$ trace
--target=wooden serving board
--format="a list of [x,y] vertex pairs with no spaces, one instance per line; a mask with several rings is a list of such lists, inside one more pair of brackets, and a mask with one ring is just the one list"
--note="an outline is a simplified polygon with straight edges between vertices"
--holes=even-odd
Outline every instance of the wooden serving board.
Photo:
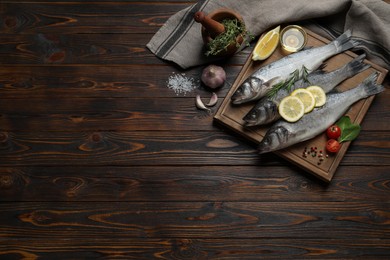
[[[248,139],[256,144],[260,142],[264,136],[269,126],[264,126],[245,128],[243,118],[255,104],[257,102],[240,105],[232,105],[231,100],[231,96],[242,82],[255,71],[261,67],[282,58],[284,55],[280,47],[265,61],[253,61],[250,55],[215,115],[214,119]],[[302,168],[308,172],[327,182],[330,182],[336,171],[339,164],[346,153],[351,142],[346,142],[342,143],[340,151],[335,154],[329,154],[325,157],[325,145],[327,138],[325,132],[312,139],[295,145],[275,153]],[[372,73],[376,71],[379,72],[378,83],[382,83],[388,71],[381,67],[368,61],[364,61],[372,66],[370,68],[341,83],[336,89],[345,90],[355,87],[359,84]],[[350,117],[352,122],[360,124],[364,117],[374,98],[374,96],[359,101],[352,106],[346,114]],[[347,63],[358,55],[348,51],[337,55],[327,60],[325,70],[330,71],[334,70]],[[321,46],[330,42],[328,40],[306,29],[308,36],[307,46]],[[317,147],[317,156],[314,157],[310,154],[304,158],[303,154],[304,150],[310,151],[312,147]],[[325,159],[319,165],[319,155],[322,149]]]

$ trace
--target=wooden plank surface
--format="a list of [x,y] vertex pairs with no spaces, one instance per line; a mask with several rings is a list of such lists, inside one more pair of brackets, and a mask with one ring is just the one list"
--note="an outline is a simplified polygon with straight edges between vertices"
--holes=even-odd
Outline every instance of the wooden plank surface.
[[213,122],[213,116],[225,97],[251,51],[253,45],[231,59],[221,62],[228,74],[226,86],[216,91],[220,99],[210,114],[196,109],[194,104],[196,93],[206,99],[212,92],[203,86],[185,95],[178,95],[167,87],[167,79],[173,73],[183,73],[192,78],[198,78],[204,66],[182,70],[157,58],[144,46],[171,15],[196,1],[135,1],[131,0],[107,1],[30,1],[8,0],[0,3],[0,259],[93,259],[97,258],[150,259],[387,259],[390,254],[389,219],[390,124],[389,77],[384,80],[386,91],[375,98],[362,124],[362,132],[349,148],[334,179],[328,185],[285,160],[273,154],[259,158],[253,144]]
[[18,258],[34,258],[38,257],[47,258],[63,257],[69,259],[76,259],[115,258],[148,260],[157,258],[170,259],[258,259],[259,255],[269,259],[335,259],[352,259],[351,256],[362,255],[364,259],[386,259],[388,255],[387,244],[383,240],[375,241],[368,239],[361,240],[357,239],[352,242],[348,240],[330,239],[265,239],[259,238],[249,239],[198,239],[178,238],[174,239],[140,238],[134,239],[128,238],[115,240],[104,238],[91,242],[84,239],[75,238],[70,241],[58,239],[47,248],[42,248],[41,244],[45,244],[46,240],[35,239],[30,241],[22,240],[11,240],[5,245],[0,243],[0,252],[7,256]]
[[[182,131],[178,130],[162,131],[147,131],[140,129],[133,131],[115,131],[77,132],[73,131],[65,132],[10,132],[0,133],[0,155],[3,159],[0,164],[5,166],[20,165],[48,166],[85,165],[174,165],[223,165],[227,166],[242,165],[257,165],[262,172],[261,166],[273,165],[279,163],[291,165],[284,160],[278,159],[277,155],[269,154],[260,158],[252,144],[234,137],[231,133],[225,135],[222,130],[208,131],[198,131],[195,127],[194,131]],[[388,147],[390,132],[367,132],[363,131],[351,146],[350,150],[343,159],[342,165],[368,165],[377,166],[390,164]]]
[[328,239],[334,238],[347,239],[351,237],[358,239],[390,239],[390,229],[387,221],[388,213],[384,209],[389,208],[390,203],[382,202],[378,203],[346,202],[297,202],[293,203],[279,202],[150,202],[146,204],[142,202],[135,202],[130,204],[126,202],[64,203],[57,207],[55,202],[25,203],[2,203],[0,210],[0,220],[2,224],[0,230],[6,237],[13,238],[24,235],[27,230],[31,237],[50,238],[61,237],[65,229],[68,238],[89,238],[93,236],[124,238],[147,237],[170,238],[211,238],[215,237],[224,238],[312,238],[321,233],[321,238]]
[[[164,65],[164,61],[155,59],[153,54],[145,48],[145,43],[152,39],[153,33],[139,33],[135,30],[131,33],[119,33],[113,34],[109,33],[93,34],[61,34],[55,31],[46,33],[28,34],[21,34],[3,33],[0,46],[3,52],[0,52],[0,59],[6,59],[7,63],[12,64],[73,64],[77,63],[88,64],[103,64],[107,65],[118,64],[132,64],[139,65],[143,64],[156,65]],[[249,54],[249,50],[243,50],[243,52],[236,55],[223,64],[242,64],[246,59]]]
[[[200,201],[204,202],[213,201],[258,202],[292,202],[299,201],[314,202],[318,201],[335,202],[360,202],[363,198],[355,191],[360,190],[364,195],[365,201],[388,201],[388,166],[340,166],[340,176],[331,183],[325,186],[313,176],[307,175],[293,167],[285,167],[280,165],[272,167],[242,166],[229,166],[229,171],[225,172],[226,167],[207,165],[209,166],[123,166],[119,167],[107,166],[81,166],[45,167],[41,166],[7,167],[2,167],[0,174],[0,201],[32,201],[37,202],[44,201],[48,198],[53,201],[73,201],[77,202],[112,201],[129,202],[172,201]],[[201,174],[207,170],[207,177]],[[373,170],[377,174],[370,174]]]

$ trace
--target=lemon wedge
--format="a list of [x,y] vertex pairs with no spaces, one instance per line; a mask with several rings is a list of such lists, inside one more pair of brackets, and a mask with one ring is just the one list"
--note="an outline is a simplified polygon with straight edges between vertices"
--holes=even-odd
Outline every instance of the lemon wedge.
[[309,86],[309,87],[305,89],[308,90],[314,96],[316,105],[315,106],[315,107],[319,107],[324,105],[326,102],[326,94],[322,88],[318,86]]
[[299,120],[304,114],[305,108],[303,103],[298,97],[294,96],[288,96],[284,98],[283,98],[279,105],[278,109],[279,113],[282,117],[284,119],[289,122],[295,122]]
[[252,59],[253,61],[264,60],[268,58],[275,50],[278,45],[279,41],[279,37],[280,25],[272,30],[268,31],[264,36],[259,39],[253,51]]
[[314,108],[316,104],[316,102],[315,98],[311,92],[306,89],[302,88],[298,88],[291,93],[291,96],[295,96],[301,100],[304,106],[304,113],[308,113],[312,111]]

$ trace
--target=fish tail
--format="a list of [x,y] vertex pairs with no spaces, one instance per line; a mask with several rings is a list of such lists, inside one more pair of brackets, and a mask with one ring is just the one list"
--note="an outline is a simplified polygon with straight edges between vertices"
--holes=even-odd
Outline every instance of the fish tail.
[[362,94],[364,98],[367,97],[374,95],[375,95],[384,91],[384,86],[379,84],[376,84],[379,73],[378,72],[374,72],[367,78],[363,81],[363,92]]
[[346,72],[348,78],[353,76],[371,67],[371,65],[364,63],[363,62],[366,56],[366,54],[362,54],[354,59],[345,66]]
[[332,42],[336,48],[336,54],[347,50],[357,46],[358,44],[358,42],[351,39],[352,33],[351,35],[351,30],[348,30],[342,34],[336,39]]
[[322,87],[326,93],[331,92],[339,93],[340,91],[339,89],[335,89],[340,83],[347,79],[352,77],[361,72],[371,67],[372,66],[363,62],[366,55],[362,54],[362,55],[358,56],[338,69],[335,70],[328,73],[323,73],[331,80],[325,83],[324,83]]

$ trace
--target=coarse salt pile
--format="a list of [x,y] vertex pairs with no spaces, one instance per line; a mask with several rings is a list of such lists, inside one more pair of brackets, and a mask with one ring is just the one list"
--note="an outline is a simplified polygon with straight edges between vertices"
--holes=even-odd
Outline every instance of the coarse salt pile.
[[198,82],[197,82],[192,78],[186,77],[184,73],[178,74],[180,73],[175,73],[173,72],[171,76],[168,78],[167,87],[173,90],[177,95],[182,94],[186,95],[185,94],[192,91],[198,86]]

